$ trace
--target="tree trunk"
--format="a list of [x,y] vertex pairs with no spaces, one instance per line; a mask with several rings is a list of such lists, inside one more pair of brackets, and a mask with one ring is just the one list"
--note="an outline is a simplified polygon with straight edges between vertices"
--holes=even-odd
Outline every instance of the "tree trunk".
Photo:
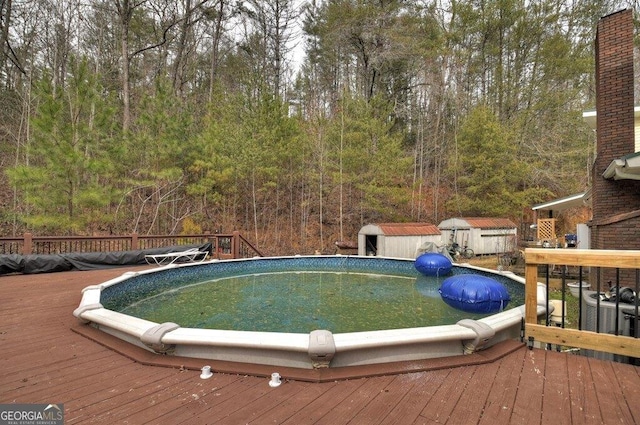
[[122,35],[121,36],[122,77],[123,116],[122,127],[124,133],[128,132],[131,122],[130,99],[130,62],[128,41],[129,37],[130,21],[134,6],[130,4],[129,0],[114,0],[120,21]]
[[224,16],[225,0],[219,0],[219,8],[214,25],[215,25],[212,42],[210,76],[209,97],[209,102],[212,102],[213,96],[213,92],[215,84],[215,80],[217,79],[217,71],[219,60],[219,46],[223,31],[222,24]]
[[189,33],[191,25],[192,13],[191,0],[185,0],[185,15],[181,27],[179,41],[176,48],[173,76],[173,85],[174,93],[178,94],[182,91],[183,73],[182,69],[184,60],[184,54],[189,37]]

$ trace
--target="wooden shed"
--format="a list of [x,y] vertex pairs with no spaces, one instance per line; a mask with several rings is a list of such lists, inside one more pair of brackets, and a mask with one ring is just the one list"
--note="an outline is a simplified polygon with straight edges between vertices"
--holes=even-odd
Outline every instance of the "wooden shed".
[[473,250],[476,255],[497,254],[511,252],[517,250],[517,227],[511,220],[504,218],[489,218],[475,217],[471,218],[466,217],[462,218],[452,218],[441,222],[438,226],[445,244],[450,244],[456,242],[462,247],[467,246]]
[[379,224],[369,224],[361,228],[358,234],[358,255],[395,257],[402,258],[416,258],[419,248],[427,242],[432,242],[442,246],[443,242],[441,233],[436,225],[428,223],[383,223]]

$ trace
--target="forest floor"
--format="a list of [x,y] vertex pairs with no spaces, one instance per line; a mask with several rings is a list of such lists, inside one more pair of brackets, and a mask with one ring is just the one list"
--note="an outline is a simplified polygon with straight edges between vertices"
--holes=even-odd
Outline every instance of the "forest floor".
[[497,270],[499,265],[499,257],[492,255],[487,255],[483,256],[477,256],[468,260],[464,260],[463,262],[467,262],[472,265],[489,269]]

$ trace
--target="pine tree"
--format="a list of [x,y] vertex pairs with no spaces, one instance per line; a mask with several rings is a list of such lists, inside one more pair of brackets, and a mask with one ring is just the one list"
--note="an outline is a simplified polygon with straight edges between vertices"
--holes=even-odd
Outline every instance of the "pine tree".
[[117,191],[112,184],[116,170],[115,164],[122,156],[119,150],[118,132],[113,125],[113,109],[98,96],[100,89],[93,74],[89,72],[86,61],[72,61],[72,70],[67,87],[54,87],[50,78],[44,77],[37,85],[37,95],[40,100],[32,122],[33,136],[28,147],[29,164],[19,165],[7,171],[13,184],[19,188],[29,209],[22,218],[31,228],[54,233],[81,233],[105,228],[113,220],[106,207],[117,197]]

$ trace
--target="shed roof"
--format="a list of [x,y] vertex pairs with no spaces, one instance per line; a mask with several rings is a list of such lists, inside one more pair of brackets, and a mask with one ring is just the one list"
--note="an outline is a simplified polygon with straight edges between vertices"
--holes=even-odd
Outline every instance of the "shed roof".
[[378,226],[384,235],[389,236],[413,236],[436,235],[442,234],[436,225],[429,223],[379,223]]
[[460,218],[454,218],[443,221],[438,227],[443,228],[469,228],[492,229],[509,229],[516,228],[516,226],[510,219],[504,218],[467,217],[462,217]]

